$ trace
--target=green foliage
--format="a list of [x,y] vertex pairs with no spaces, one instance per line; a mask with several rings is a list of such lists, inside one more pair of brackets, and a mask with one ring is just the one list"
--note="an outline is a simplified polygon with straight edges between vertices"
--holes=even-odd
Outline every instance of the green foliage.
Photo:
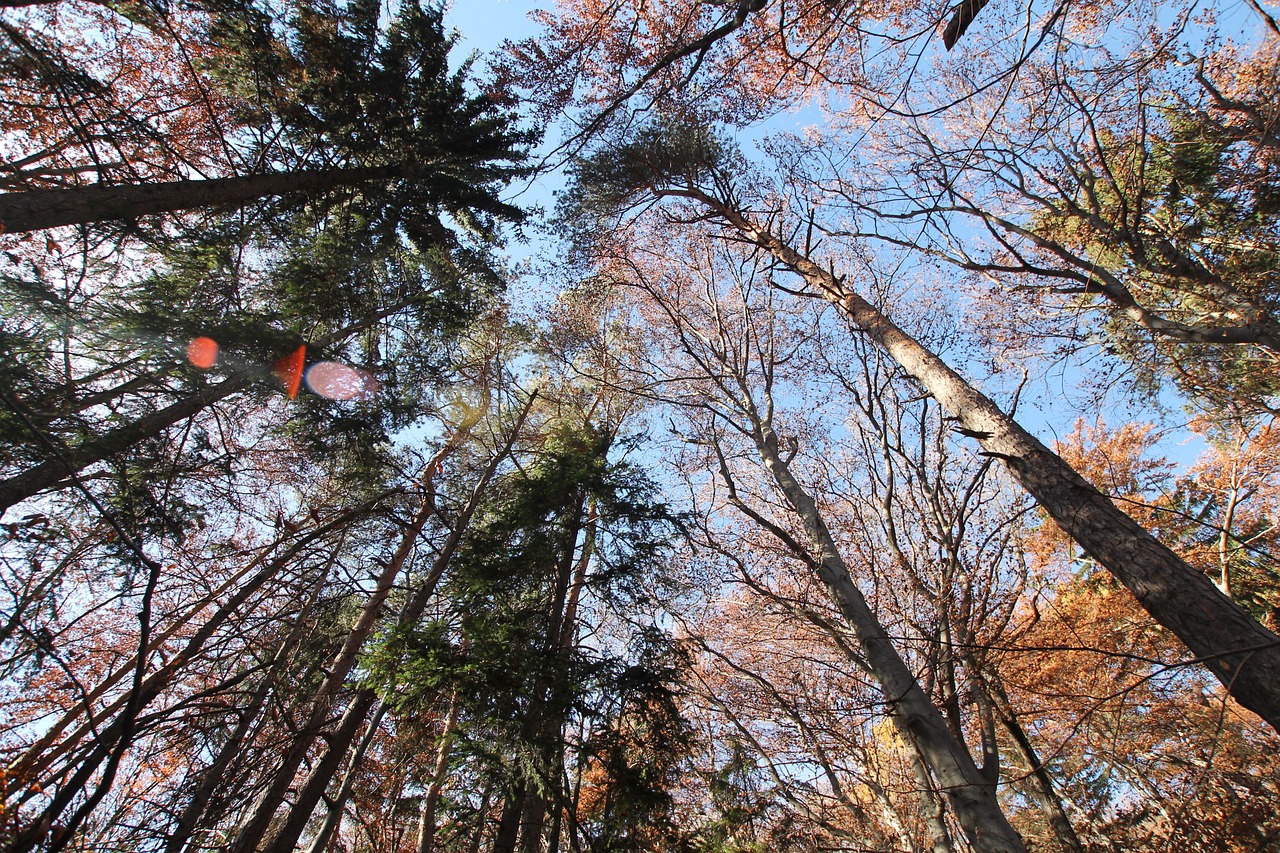
[[467,68],[451,74],[447,58],[455,40],[444,33],[442,8],[417,2],[401,3],[390,23],[382,21],[382,4],[361,0],[345,3],[321,0],[296,4],[286,23],[253,9],[231,9],[220,16],[213,30],[233,50],[229,62],[211,71],[237,99],[246,119],[273,128],[258,141],[259,157],[277,169],[395,166],[397,178],[373,192],[341,192],[344,203],[384,234],[402,233],[423,249],[441,245],[440,215],[488,239],[499,221],[520,221],[523,212],[499,200],[498,193],[510,179],[526,173],[524,150],[536,137],[517,128],[491,97],[467,93]]
[[[1280,332],[1280,204],[1280,180],[1265,140],[1238,127],[1228,114],[1171,102],[1152,118],[1163,126],[1138,139],[1101,131],[1097,163],[1077,162],[1079,187],[1075,198],[1059,200],[1059,213],[1037,216],[1033,227],[1039,234],[1084,255],[1096,267],[1117,278],[1143,308],[1164,319],[1196,328],[1251,327],[1264,346]],[[1248,411],[1273,411],[1280,384],[1273,356],[1257,344],[1189,343],[1135,326],[1132,319],[1115,312],[1104,326],[1109,346],[1134,366],[1137,388],[1152,393],[1167,378],[1202,405],[1233,406]]]
[[631,206],[643,203],[654,189],[700,185],[714,180],[736,161],[736,152],[732,143],[720,137],[708,124],[687,116],[665,115],[650,123],[625,129],[604,142],[593,155],[577,160],[571,167],[569,187],[560,199],[558,218],[572,229],[579,242],[589,243],[592,235],[599,236],[601,228]]
[[[449,617],[389,634],[365,663],[371,679],[405,717],[444,706],[455,693],[462,710],[455,761],[475,761],[510,786],[530,786],[553,800],[569,794],[558,789],[566,733],[578,720],[591,734],[578,748],[577,759],[607,792],[586,831],[594,851],[644,850],[672,806],[669,793],[687,736],[677,692],[687,660],[664,631],[634,624],[646,587],[663,568],[664,553],[679,522],[657,498],[655,485],[631,464],[609,461],[614,438],[607,430],[552,426],[536,451],[493,486],[450,567],[447,595]],[[593,621],[610,623],[609,641],[578,642],[579,623],[589,606]]]

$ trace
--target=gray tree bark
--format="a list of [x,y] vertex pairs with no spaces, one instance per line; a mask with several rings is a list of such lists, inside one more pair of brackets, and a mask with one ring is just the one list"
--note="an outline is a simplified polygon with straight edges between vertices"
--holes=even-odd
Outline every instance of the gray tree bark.
[[907,742],[913,745],[946,795],[973,849],[987,853],[1026,853],[1026,847],[1005,816],[996,799],[995,784],[986,778],[975,764],[965,745],[956,738],[940,711],[933,705],[900,655],[854,581],[816,503],[795,478],[779,450],[778,437],[766,419],[752,413],[755,442],[763,462],[803,526],[810,543],[815,568],[856,637],[867,664],[881,686],[890,719]]
[[1182,560],[946,364],[835,275],[732,206],[695,188],[657,191],[699,201],[751,243],[760,247],[797,275],[818,295],[835,305],[923,386],[957,422],[959,432],[978,441],[985,454],[1003,461],[1011,474],[1081,548],[1116,577],[1156,621],[1174,633],[1221,682],[1229,694],[1280,732],[1280,639],[1218,590],[1208,578]]

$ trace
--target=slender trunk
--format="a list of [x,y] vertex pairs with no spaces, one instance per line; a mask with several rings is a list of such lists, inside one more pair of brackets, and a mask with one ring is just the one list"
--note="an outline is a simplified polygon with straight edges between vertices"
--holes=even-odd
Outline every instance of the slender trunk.
[[[250,386],[259,377],[255,371],[239,371],[218,384],[204,387],[168,406],[100,436],[61,450],[54,459],[40,464],[20,474],[0,481],[0,517],[14,504],[76,475],[85,468],[157,435],[177,423],[196,414],[211,405]],[[407,307],[414,301],[407,298],[317,340],[315,345],[322,346],[340,341]]]
[[369,748],[375,739],[383,717],[388,707],[385,702],[380,702],[373,714],[364,735],[355,748],[339,789],[329,804],[329,809],[324,822],[314,838],[309,848],[309,853],[324,853],[332,836],[340,827],[354,784],[355,779]]
[[[275,813],[284,801],[298,770],[310,749],[314,740],[329,722],[335,703],[358,657],[359,652],[375,626],[387,599],[429,517],[435,512],[430,501],[426,500],[402,536],[395,552],[376,579],[374,590],[355,623],[348,632],[342,646],[326,669],[327,676],[313,700],[311,709],[247,822],[241,829],[230,849],[234,853],[247,853],[256,849],[268,831]],[[300,802],[293,813],[302,812],[304,804]],[[334,754],[337,750],[330,749],[326,757]],[[292,843],[287,843],[286,849],[292,849]],[[311,815],[309,808],[304,821]]]
[[912,773],[916,780],[919,795],[923,805],[921,811],[934,853],[953,853],[954,847],[950,833],[946,825],[944,804],[938,796],[926,765],[918,750],[912,749],[908,740]]
[[901,330],[890,319],[846,285],[846,280],[828,271],[737,210],[699,191],[673,192],[703,202],[741,234],[801,277],[814,291],[835,305],[922,385],[958,423],[958,431],[977,440],[986,455],[1002,460],[1010,472],[1066,533],[1125,586],[1154,619],[1178,636],[1236,700],[1280,731],[1280,637],[1265,628],[1236,603],[1222,594],[1209,578],[1173,553],[927,348]]
[[989,682],[985,678],[982,683],[997,718],[1013,740],[1027,765],[1030,775],[1028,779],[1051,830],[1061,848],[1069,853],[1083,853],[1084,847],[1074,830],[1050,775],[1013,710],[1008,696],[1002,685],[993,679]]
[[907,742],[914,745],[946,794],[972,846],[979,851],[1025,853],[1026,847],[1001,810],[995,796],[995,786],[983,777],[964,744],[955,737],[944,717],[925,694],[857,587],[813,498],[800,485],[779,452],[777,435],[770,424],[755,416],[755,443],[767,469],[802,523],[814,551],[813,559],[819,575],[857,639],[867,664],[881,686],[891,720]]
[[306,604],[295,619],[288,635],[273,656],[250,700],[240,711],[236,726],[222,746],[216,759],[201,775],[201,780],[188,805],[184,808],[172,833],[166,842],[165,853],[179,853],[193,833],[215,793],[225,785],[224,774],[238,755],[270,693],[273,683],[273,671],[284,665],[292,655],[294,649],[302,637],[306,624],[303,614],[313,606],[321,594],[329,576],[326,570],[314,586]]
[[431,779],[422,804],[416,848],[417,853],[434,853],[435,844],[436,814],[447,778],[450,753],[453,737],[458,723],[461,703],[455,690],[450,703],[445,722],[438,744],[438,752]]
[[[370,634],[393,583],[408,558],[428,518],[435,513],[434,477],[445,459],[462,443],[484,410],[459,427],[425,467],[426,495],[419,511],[380,578],[376,590],[333,663],[306,724],[249,821],[235,841],[232,853],[246,853],[256,848],[270,830],[265,849],[293,849],[356,732],[346,716],[328,742],[324,757],[311,771],[288,818],[272,829],[272,817],[283,801],[312,742],[326,723],[333,701],[354,664],[359,651]],[[510,432],[506,443],[484,470],[422,583],[401,609],[396,621],[398,625],[412,625],[419,619],[459,546],[489,483],[520,432],[534,401],[532,395]],[[373,701],[373,692],[365,690],[357,696],[347,714],[363,701],[365,714]]]
[[[201,627],[193,633],[180,653],[168,659],[163,666],[143,680],[141,707],[146,707],[177,676],[188,661],[195,657],[217,630],[286,565],[300,551],[318,538],[368,514],[392,492],[385,492],[315,529],[301,538],[283,554],[272,560],[259,571],[246,580],[243,573],[260,562],[255,560],[220,589],[222,593],[235,586],[235,591]],[[79,741],[99,730],[103,718],[125,706],[129,698],[127,693],[119,697],[93,717],[86,720],[54,749],[46,753],[65,729],[80,713],[67,714],[7,768],[10,776],[28,778],[47,770],[53,762],[74,748]],[[120,680],[136,666],[136,656],[117,669],[105,680],[108,687]],[[172,634],[166,631],[157,636],[150,646],[157,650]],[[106,690],[96,690],[90,694],[91,700],[104,694]],[[97,735],[101,740],[112,729],[110,725]]]
[[[104,761],[109,761],[124,749],[120,745],[130,738],[138,713],[156,699],[190,658],[194,656],[214,632],[214,628],[207,623],[188,642],[183,651],[169,660],[163,668],[136,683],[134,687],[116,701],[103,715],[120,710],[109,724],[99,729],[96,720],[87,721],[81,729],[95,735],[88,751],[78,757],[73,776],[58,787],[58,791],[37,821],[37,825],[53,825],[77,794],[87,785]],[[15,853],[29,849],[32,839],[25,836],[13,845]],[[252,589],[244,589],[232,599],[241,603],[252,593]],[[53,759],[45,755],[38,764],[47,768]],[[71,749],[65,742],[55,753],[55,757]],[[79,737],[67,739],[73,746]],[[224,610],[232,608],[230,602]]]
[[56,458],[37,465],[22,473],[0,481],[0,516],[13,505],[57,484],[87,467],[159,434],[175,424],[194,415],[210,405],[248,387],[254,379],[250,374],[236,374],[215,385],[204,387],[183,399],[96,438],[62,451]]
[[482,794],[480,807],[478,812],[476,828],[468,847],[468,853],[479,853],[480,847],[483,840],[488,819],[489,804],[492,796],[492,787],[487,784]]
[[375,167],[271,173],[235,177],[125,185],[95,184],[79,188],[33,190],[0,194],[0,233],[17,233],[63,226],[119,220],[132,221],[144,216],[205,208],[235,209],[259,199],[295,194],[324,192],[333,189],[392,179],[404,170],[398,166]]
[[[324,737],[325,750],[321,758],[313,764],[297,794],[296,800],[283,819],[268,824],[268,833],[261,847],[266,850],[293,850],[316,808],[355,742],[357,733],[366,720],[377,699],[375,691],[365,689],[357,692],[348,705],[336,728]],[[356,749],[348,775],[354,774],[363,758],[363,750]],[[377,724],[376,720],[369,724],[368,736],[373,737]],[[334,807],[340,817],[341,811]],[[380,717],[380,710],[375,716]]]

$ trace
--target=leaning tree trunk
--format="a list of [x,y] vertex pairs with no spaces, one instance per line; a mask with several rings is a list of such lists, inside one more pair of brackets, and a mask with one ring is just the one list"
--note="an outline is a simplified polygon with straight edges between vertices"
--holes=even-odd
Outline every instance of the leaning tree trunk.
[[[393,555],[376,578],[374,590],[336,655],[325,670],[326,678],[314,697],[310,711],[288,748],[248,819],[229,848],[232,853],[249,853],[257,849],[270,827],[275,813],[284,802],[298,770],[310,751],[313,742],[329,722],[336,702],[365,642],[376,626],[387,600],[427,521],[436,511],[431,501],[426,500],[403,534]],[[372,691],[363,691],[368,697],[364,712],[372,705]],[[336,750],[330,749],[327,755],[333,755]],[[336,771],[336,762],[329,772]],[[308,809],[304,820],[311,816]],[[291,843],[284,849],[293,849]],[[340,748],[346,750],[345,742]]]
[[996,800],[996,785],[978,769],[966,747],[953,733],[945,718],[929,699],[895,647],[856,584],[815,501],[797,481],[779,450],[777,436],[766,418],[753,414],[754,440],[763,462],[804,528],[810,544],[814,566],[856,638],[870,670],[882,688],[891,721],[907,742],[913,745],[945,793],[973,849],[987,853],[1025,853],[1027,847],[1010,824]]
[[[448,774],[450,754],[459,719],[461,703],[456,689],[451,700],[437,748],[437,754],[429,785],[422,802],[416,846],[417,853],[435,853],[436,815],[443,793]],[[313,849],[312,853],[322,853]]]
[[324,571],[320,576],[304,606],[294,618],[294,623],[284,641],[274,653],[249,701],[237,709],[238,719],[235,727],[220,748],[217,757],[200,775],[198,783],[189,802],[183,809],[165,844],[164,853],[180,853],[196,830],[210,803],[220,788],[225,786],[224,775],[240,752],[277,682],[279,671],[288,664],[296,647],[302,640],[307,623],[303,615],[314,606],[329,579],[328,571]]
[[673,190],[669,194],[694,199],[707,206],[746,239],[769,253],[835,306],[897,362],[958,422],[958,431],[977,440],[986,455],[1002,460],[1012,475],[1068,535],[1124,585],[1155,620],[1173,632],[1220,681],[1229,694],[1280,732],[1280,638],[1223,595],[1205,575],[1187,564],[951,368],[835,275],[736,209],[699,190]]
[[96,184],[77,188],[33,190],[0,194],[0,233],[17,233],[63,226],[122,220],[129,221],[145,216],[204,208],[234,209],[258,199],[294,194],[317,193],[339,188],[392,179],[403,171],[399,166],[372,167],[271,173],[234,177],[143,184],[111,185]]
[[16,503],[54,486],[88,467],[136,445],[193,416],[209,406],[248,387],[253,382],[253,375],[240,372],[215,385],[205,387],[168,406],[100,436],[59,452],[55,458],[35,466],[21,473],[0,481],[0,515]]
[[[292,850],[301,836],[377,695],[365,688],[355,695],[336,731],[326,736],[325,755],[314,765],[286,818],[272,827],[272,818],[282,802],[310,745],[325,724],[335,696],[356,661],[356,655],[371,632],[384,603],[391,584],[405,564],[428,518],[436,512],[434,479],[446,458],[457,450],[484,413],[483,407],[462,423],[425,467],[424,483],[426,491],[421,508],[379,580],[377,599],[369,602],[329,671],[330,675],[317,695],[305,738],[299,738],[235,842],[232,853],[247,853],[260,847],[266,850]],[[399,626],[415,625],[431,599],[440,580],[459,548],[492,478],[518,438],[535,399],[532,395],[511,429],[504,446],[493,455],[457,517],[452,520],[451,531],[434,558],[430,569],[395,619]]]
[[1073,827],[1047,768],[1035,749],[1012,707],[1008,694],[997,678],[988,679],[984,676],[979,679],[978,688],[987,693],[997,717],[1014,742],[1028,768],[1028,784],[1032,789],[1058,845],[1067,853],[1084,853],[1084,847]]

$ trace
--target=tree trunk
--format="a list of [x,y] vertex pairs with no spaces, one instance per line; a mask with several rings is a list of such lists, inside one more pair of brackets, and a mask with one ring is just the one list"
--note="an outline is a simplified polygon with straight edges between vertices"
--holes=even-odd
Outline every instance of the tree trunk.
[[1060,847],[1068,853],[1083,853],[1084,848],[1071,823],[1051,777],[1014,712],[1007,694],[1002,685],[994,679],[990,681],[984,678],[980,686],[986,693],[997,718],[1013,740],[1027,765],[1030,774],[1029,781],[1049,825]]
[[501,814],[492,845],[492,853],[514,853],[517,843],[527,790],[527,784],[517,783],[507,794],[504,799]]
[[[428,518],[435,513],[434,478],[445,458],[458,448],[483,413],[483,408],[454,432],[426,466],[425,484],[427,491],[421,507],[378,581],[374,594],[329,669],[329,674],[315,699],[313,710],[250,820],[235,841],[231,853],[246,853],[255,849],[270,830],[265,849],[293,849],[350,744],[358,725],[352,726],[348,717],[358,703],[365,702],[360,720],[372,704],[374,694],[366,689],[356,696],[335,733],[328,741],[326,753],[309,775],[288,818],[273,828],[271,820],[283,800],[312,741],[325,725],[334,699],[354,664],[358,653],[371,632],[395,578],[399,575]],[[420,586],[402,607],[396,622],[400,625],[412,625],[421,616],[447,566],[456,552],[489,483],[520,432],[534,400],[532,395],[510,432],[505,446],[495,454],[481,475]]]
[[[361,649],[374,628],[390,593],[428,519],[436,511],[431,501],[425,499],[422,506],[402,536],[396,550],[376,579],[374,590],[329,666],[325,680],[313,699],[311,709],[260,797],[249,819],[242,827],[230,849],[231,853],[247,853],[256,849],[271,826],[273,817],[285,798],[298,770],[310,749],[313,741],[329,722],[334,705],[357,659]],[[304,811],[303,827],[314,807],[317,796],[308,805],[300,800],[293,813]],[[282,831],[276,831],[272,846],[283,841],[285,849],[292,849],[294,839],[282,839]],[[317,782],[314,773],[303,791],[309,795]],[[329,750],[325,758],[348,747],[349,736],[347,742]],[[336,771],[337,763],[321,761],[331,774]],[[372,705],[372,691],[363,691],[369,695],[365,711]],[[289,820],[284,825],[292,829],[295,821]],[[358,695],[353,705],[362,700]]]
[[[250,386],[258,377],[253,371],[239,371],[216,385],[204,387],[165,408],[142,417],[124,426],[70,448],[61,450],[55,459],[38,465],[21,474],[0,481],[0,517],[14,504],[77,474],[85,468],[157,435],[177,423],[196,414],[211,405]],[[314,343],[320,347],[338,342],[404,309],[413,303],[414,299],[405,299],[323,337]]]
[[[377,505],[395,492],[387,491],[302,535],[283,553],[271,560],[252,576],[247,573],[265,560],[266,552],[220,586],[201,606],[190,611],[192,617],[230,591],[235,590],[188,639],[181,653],[170,658],[143,682],[143,708],[159,694],[229,618],[302,550],[317,539],[370,514]],[[84,722],[50,752],[46,753],[66,728],[82,714],[81,708],[68,712],[6,769],[12,777],[27,777],[46,771],[52,763],[75,747],[77,743],[97,730],[105,716],[116,712],[129,701],[126,694],[119,697]],[[135,655],[118,667],[85,698],[91,702],[101,698],[109,688],[130,674],[137,664]],[[186,622],[180,621],[156,636],[150,646],[152,651],[161,648]]]
[[946,825],[944,805],[934,786],[927,767],[918,749],[908,742],[909,756],[913,775],[917,781],[918,793],[922,802],[922,817],[929,835],[933,853],[954,853],[954,847],[951,835]]
[[338,791],[332,799],[324,822],[313,839],[309,848],[309,853],[324,853],[332,836],[340,827],[351,793],[357,773],[361,766],[368,749],[374,741],[388,706],[384,700],[375,709],[365,733],[354,750]]
[[1027,853],[1024,844],[1003,813],[995,797],[995,785],[983,777],[964,744],[954,736],[946,720],[928,698],[894,646],[855,583],[814,500],[796,480],[778,449],[778,438],[771,425],[754,414],[755,441],[763,462],[803,525],[814,552],[813,559],[819,575],[854,634],[872,673],[881,685],[890,718],[908,744],[912,743],[944,791],[974,850],[995,853]]
[[461,703],[456,690],[450,703],[445,722],[438,744],[438,752],[431,779],[422,804],[416,848],[417,853],[434,853],[435,843],[436,813],[447,778],[449,758],[452,741],[458,722]]
[[178,818],[177,826],[166,841],[165,853],[180,853],[195,830],[213,796],[224,783],[223,775],[239,753],[271,691],[274,682],[273,671],[284,665],[292,655],[294,648],[302,637],[306,622],[302,615],[313,606],[321,594],[328,579],[328,572],[324,572],[316,583],[306,604],[295,619],[288,635],[273,656],[250,700],[240,711],[236,726],[220,749],[217,757],[203,773],[191,800]]
[[977,440],[986,455],[1002,460],[1010,472],[1070,537],[1128,588],[1155,620],[1173,632],[1213,673],[1236,700],[1280,731],[1280,639],[1218,590],[1206,576],[1183,561],[946,364],[848,286],[845,282],[733,208],[695,189],[671,193],[698,199],[746,238],[763,249],[802,278],[818,294],[840,308],[848,318],[905,369],[957,421],[960,432]]
[[402,166],[375,167],[272,173],[235,177],[125,185],[91,185],[79,188],[34,190],[0,194],[0,233],[17,233],[63,226],[118,220],[132,221],[144,216],[203,208],[235,209],[258,199],[301,193],[314,193],[376,181],[387,181],[402,173]]
[[22,473],[0,481],[0,517],[11,506],[57,484],[87,467],[108,458],[160,433],[177,423],[196,414],[205,408],[249,386],[254,378],[244,373],[234,375],[215,385],[205,387],[177,402],[98,437],[62,451],[57,458],[37,465]]

